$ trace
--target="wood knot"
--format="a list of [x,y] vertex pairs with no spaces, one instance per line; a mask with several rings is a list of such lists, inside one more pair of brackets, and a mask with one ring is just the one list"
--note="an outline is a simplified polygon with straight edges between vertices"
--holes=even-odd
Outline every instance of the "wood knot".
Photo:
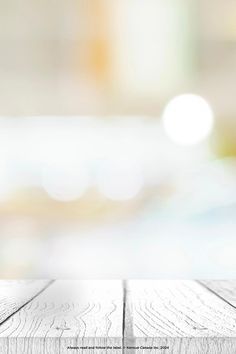
[[58,326],[54,328],[57,330],[70,330],[70,328],[65,326],[61,326],[61,327]]

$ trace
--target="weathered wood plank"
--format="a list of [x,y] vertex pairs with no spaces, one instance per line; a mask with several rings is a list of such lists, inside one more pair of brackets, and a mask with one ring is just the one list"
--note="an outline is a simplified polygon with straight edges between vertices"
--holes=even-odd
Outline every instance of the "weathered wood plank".
[[[70,352],[83,353],[104,353],[107,349],[71,349],[68,347],[91,347],[95,346],[102,347],[112,346],[112,353],[121,353],[122,339],[123,303],[123,295],[122,282],[113,280],[111,281],[57,281],[27,305],[10,318],[0,326],[0,353],[16,353],[20,354],[35,353],[66,353]],[[115,349],[116,345],[121,348]]]
[[[0,326],[0,353],[63,353],[73,352],[84,353],[122,353],[123,292],[121,281],[57,281],[24,306],[30,299],[47,285],[47,281],[36,281],[2,282],[0,284],[0,313],[4,322]],[[127,289],[127,300],[125,304],[124,353],[207,353],[222,353],[231,354],[236,352],[236,321],[235,296],[236,290],[235,281],[129,281]],[[82,346],[96,346],[101,349],[71,349]]]
[[[128,281],[126,311],[126,324],[124,341],[127,353],[170,353],[219,354],[217,353],[231,354],[236,352],[236,310],[230,305],[210,291],[195,281],[134,281]],[[152,348],[146,349],[134,349],[142,346]]]
[[236,307],[236,280],[200,280],[199,283],[205,286],[233,306]]
[[48,280],[0,280],[0,324],[25,304],[29,301],[52,282]]

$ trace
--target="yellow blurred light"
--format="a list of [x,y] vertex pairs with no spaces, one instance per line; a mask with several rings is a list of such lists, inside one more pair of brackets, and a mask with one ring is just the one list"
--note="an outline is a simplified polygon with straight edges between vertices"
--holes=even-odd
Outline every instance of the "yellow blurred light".
[[163,125],[166,133],[172,141],[181,145],[193,145],[199,142],[207,137],[211,132],[213,127],[214,121],[214,117],[212,109],[206,100],[199,96],[192,94],[183,94],[172,99],[167,105],[164,111],[162,119],[163,119]]

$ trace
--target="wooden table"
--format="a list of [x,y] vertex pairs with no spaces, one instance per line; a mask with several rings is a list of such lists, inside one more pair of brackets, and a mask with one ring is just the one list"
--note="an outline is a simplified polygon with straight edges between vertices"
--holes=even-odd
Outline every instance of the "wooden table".
[[0,285],[0,353],[6,354],[49,353],[153,353],[212,353],[231,354],[236,353],[236,281],[185,281],[179,280],[168,281],[132,280],[128,281],[112,280],[108,281],[36,280],[9,281],[1,280]]

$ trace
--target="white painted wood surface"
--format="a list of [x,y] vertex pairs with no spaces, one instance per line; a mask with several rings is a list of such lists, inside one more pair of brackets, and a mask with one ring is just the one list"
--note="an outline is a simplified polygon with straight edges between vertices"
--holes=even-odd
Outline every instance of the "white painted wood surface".
[[30,300],[51,283],[51,281],[47,280],[0,280],[0,324]]
[[236,308],[236,280],[203,280],[199,281],[199,283],[205,286],[210,290],[217,294],[223,299],[229,303]]
[[0,281],[0,354],[16,354],[91,353],[118,353],[122,354],[131,353],[216,354],[236,354],[236,281],[212,281],[208,280],[200,281],[165,281],[133,280],[127,281],[125,286],[120,280],[80,281],[59,280],[54,282],[39,280],[34,281]]
[[[236,353],[236,310],[229,304],[197,282],[193,281],[164,281],[128,281],[126,312],[127,317],[126,322],[128,324],[125,330],[125,342],[126,346],[135,347],[142,347],[140,346],[152,347],[152,349],[136,349],[131,350],[127,349],[127,353],[141,353],[145,352],[156,353],[210,353],[215,354],[220,353],[229,354]],[[167,349],[160,349],[162,345]],[[153,347],[159,347],[155,350]]]
[[[122,342],[123,298],[122,281],[56,281],[43,292],[11,317],[0,326],[0,353],[25,353],[67,353],[71,352],[82,353],[97,353],[106,352],[101,349],[81,349],[80,347],[92,346],[103,347],[111,346],[114,353],[118,352],[121,353],[121,349],[115,349],[117,346],[121,348]],[[78,348],[78,351],[69,347]]]

